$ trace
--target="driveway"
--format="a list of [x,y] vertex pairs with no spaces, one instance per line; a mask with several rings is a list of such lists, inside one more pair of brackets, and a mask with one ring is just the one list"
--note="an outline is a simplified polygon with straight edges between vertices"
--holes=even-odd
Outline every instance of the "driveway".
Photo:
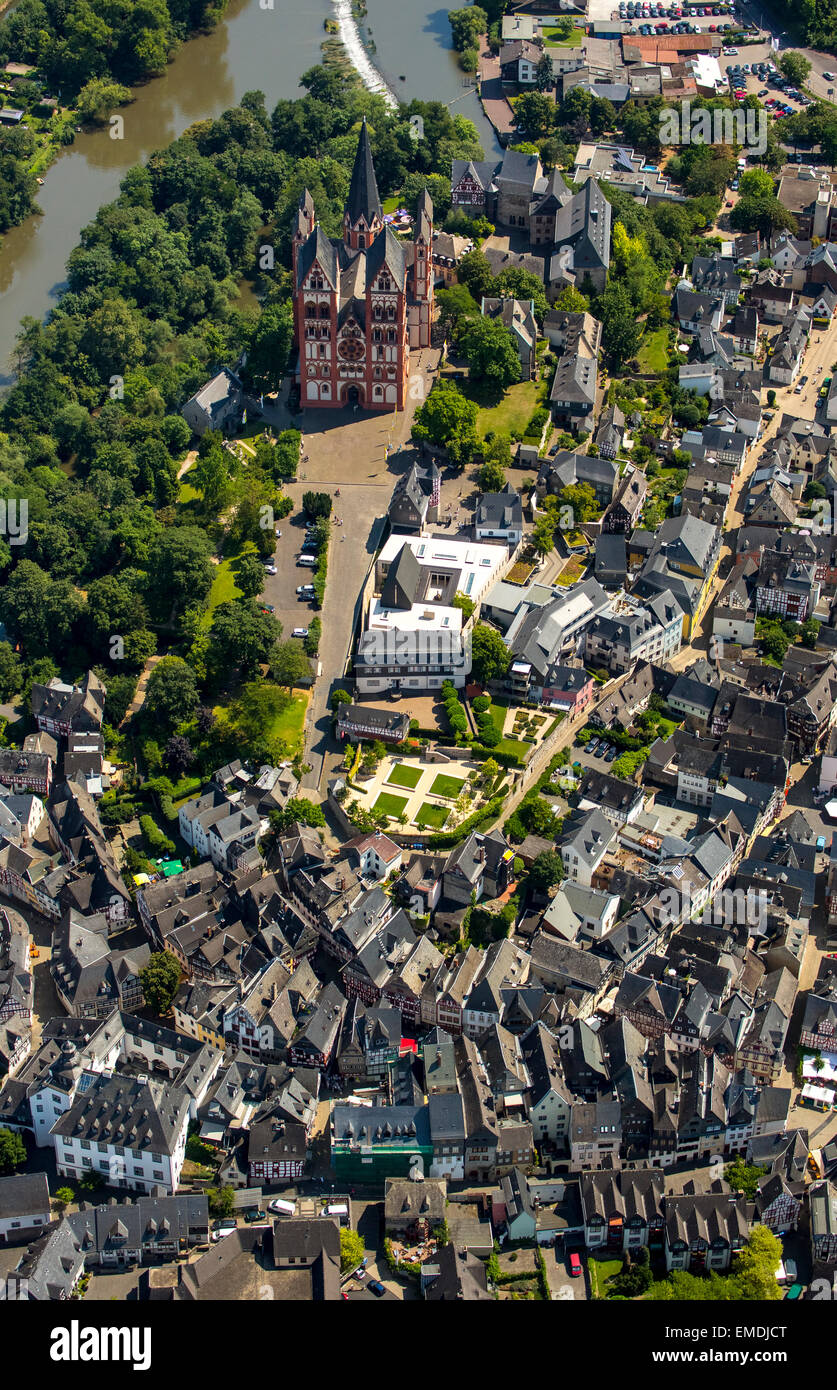
[[388,504],[398,475],[408,466],[413,453],[407,449],[414,411],[428,393],[439,362],[438,349],[424,349],[411,354],[411,374],[407,406],[403,412],[355,415],[351,410],[302,410],[292,421],[302,433],[302,461],[297,479],[283,488],[297,506],[297,511],[280,526],[283,531],[276,553],[277,576],[268,576],[265,593],[288,635],[294,625],[305,625],[314,612],[296,601],[295,586],[305,581],[306,571],[295,564],[303,494],[306,490],[326,491],[333,499],[333,515],[343,522],[333,527],[327,582],[321,618],[323,629],[319,653],[321,672],[314,685],[305,728],[305,759],[312,767],[303,780],[303,789],[320,792],[342,761],[342,753],[331,733],[330,694],[344,678],[362,608],[362,590],[384,530]]
[[586,1258],[582,1257],[582,1277],[570,1277],[568,1270],[568,1258],[563,1249],[562,1243],[554,1247],[542,1247],[546,1268],[547,1279],[553,1301],[590,1301],[590,1290],[587,1271]]

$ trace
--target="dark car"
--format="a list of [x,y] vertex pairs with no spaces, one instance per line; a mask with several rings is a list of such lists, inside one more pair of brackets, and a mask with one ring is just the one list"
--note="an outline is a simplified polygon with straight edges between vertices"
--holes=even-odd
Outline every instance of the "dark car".
[[386,1291],[384,1285],[380,1281],[374,1280],[370,1280],[366,1286],[378,1297],[380,1297],[384,1295]]
[[261,1209],[251,1209],[245,1212],[244,1217],[245,1222],[249,1223],[253,1223],[267,1220],[267,1215],[265,1211]]

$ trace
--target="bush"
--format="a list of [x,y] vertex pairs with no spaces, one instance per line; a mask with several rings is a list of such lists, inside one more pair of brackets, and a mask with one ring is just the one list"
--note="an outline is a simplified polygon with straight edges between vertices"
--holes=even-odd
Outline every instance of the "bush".
[[161,856],[174,853],[176,845],[161,832],[150,815],[145,815],[140,818],[140,828],[145,844],[152,856]]

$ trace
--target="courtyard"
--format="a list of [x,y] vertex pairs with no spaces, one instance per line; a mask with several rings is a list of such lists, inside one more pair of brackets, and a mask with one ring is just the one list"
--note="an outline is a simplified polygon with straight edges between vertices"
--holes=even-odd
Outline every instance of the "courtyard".
[[455,758],[445,763],[384,757],[368,779],[354,781],[352,795],[364,809],[382,812],[393,820],[422,829],[452,828],[458,820],[474,811],[484,798],[478,784],[479,770],[467,757]]

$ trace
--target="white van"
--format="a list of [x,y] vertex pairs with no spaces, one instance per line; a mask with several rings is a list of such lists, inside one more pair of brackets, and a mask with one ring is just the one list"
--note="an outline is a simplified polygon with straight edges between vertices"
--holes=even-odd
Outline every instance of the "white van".
[[274,1199],[268,1205],[268,1210],[277,1215],[292,1217],[296,1215],[296,1208],[295,1203],[279,1199]]
[[317,566],[317,558],[311,555],[300,554],[297,559],[297,564],[312,568]]

